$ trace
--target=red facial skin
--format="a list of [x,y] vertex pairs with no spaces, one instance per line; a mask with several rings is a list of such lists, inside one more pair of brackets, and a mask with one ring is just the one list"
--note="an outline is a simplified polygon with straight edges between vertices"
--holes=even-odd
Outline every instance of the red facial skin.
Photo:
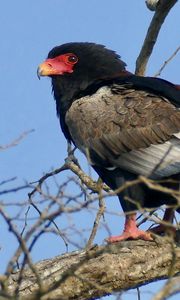
[[73,73],[73,69],[74,65],[78,62],[78,59],[76,55],[72,53],[68,53],[66,54],[60,55],[56,57],[51,59],[52,58],[47,59],[41,64],[39,65],[38,70],[38,76],[47,76],[58,75],[62,75],[65,73]]

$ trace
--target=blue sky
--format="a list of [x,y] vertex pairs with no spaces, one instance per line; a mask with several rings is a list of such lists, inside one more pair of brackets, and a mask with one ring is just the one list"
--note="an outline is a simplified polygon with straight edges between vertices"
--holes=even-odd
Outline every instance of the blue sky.
[[[6,186],[6,188],[36,180],[44,173],[63,164],[66,153],[66,142],[60,130],[55,110],[55,104],[51,92],[50,81],[46,79],[39,81],[36,75],[37,65],[43,61],[50,49],[56,45],[71,41],[92,41],[103,44],[119,53],[130,71],[134,71],[136,58],[141,46],[149,23],[153,14],[147,9],[143,0],[128,0],[124,1],[114,0],[110,1],[104,0],[93,0],[89,1],[79,0],[74,1],[60,0],[36,0],[27,1],[21,0],[13,1],[7,0],[1,3],[0,18],[1,25],[0,30],[1,41],[0,54],[0,64],[1,76],[0,85],[1,95],[0,126],[0,145],[8,144],[23,132],[29,130],[34,129],[18,146],[10,148],[5,151],[1,151],[0,160],[0,167],[1,181],[16,176],[18,180]],[[167,18],[148,66],[148,75],[153,75],[180,44],[179,27],[180,4],[178,3]],[[1,260],[5,263],[0,265],[0,270],[4,270],[5,265],[16,246],[13,237],[9,235],[5,224],[3,223],[0,236]],[[35,260],[59,254],[59,246],[53,238],[49,237],[49,240],[44,241],[35,250],[33,256]],[[180,83],[179,69],[180,55],[179,53],[163,72],[162,77],[176,83]],[[4,199],[20,201],[27,198],[27,190],[18,194],[9,196]],[[144,291],[154,292],[160,285],[154,284],[143,288]],[[137,293],[123,296],[122,300],[137,299]],[[117,233],[117,223],[109,219],[112,232]],[[121,211],[116,198],[113,204],[108,204],[112,209]],[[101,244],[105,236],[100,234],[96,242]],[[82,225],[85,220],[82,213],[78,217]],[[85,160],[79,155],[83,165],[85,168]],[[50,245],[52,240],[53,247],[46,247],[46,242]],[[150,294],[145,295],[147,300],[151,298]]]

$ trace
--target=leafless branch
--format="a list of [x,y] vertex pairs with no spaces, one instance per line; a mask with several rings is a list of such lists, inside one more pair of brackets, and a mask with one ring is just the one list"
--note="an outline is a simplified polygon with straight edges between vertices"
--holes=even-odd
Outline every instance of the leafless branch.
[[167,65],[177,54],[180,50],[180,46],[179,46],[170,57],[166,60],[162,66],[157,72],[154,76],[155,77],[156,77],[160,76],[162,72]]
[[96,235],[100,220],[105,210],[105,205],[103,197],[101,191],[99,194],[99,209],[96,215],[96,216],[92,230],[88,241],[86,247],[86,249],[88,249],[93,246],[92,245],[95,237],[95,235]]
[[10,143],[6,145],[1,146],[0,144],[0,150],[7,150],[7,149],[18,145],[21,141],[22,140],[28,135],[34,131],[34,129],[33,129],[26,131],[21,134],[20,136]]
[[142,47],[139,55],[136,61],[136,69],[135,73],[138,75],[144,75],[146,71],[146,67],[149,59],[153,50],[154,46],[156,42],[162,25],[164,21],[172,7],[176,4],[177,0],[161,0],[158,5],[151,22],[148,30]]

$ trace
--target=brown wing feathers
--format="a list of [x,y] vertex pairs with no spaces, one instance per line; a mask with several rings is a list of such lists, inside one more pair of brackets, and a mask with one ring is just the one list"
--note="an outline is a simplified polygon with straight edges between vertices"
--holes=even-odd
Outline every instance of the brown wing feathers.
[[101,157],[114,156],[118,156],[123,153],[142,148],[146,148],[152,144],[157,144],[162,143],[169,139],[173,134],[180,131],[180,112],[171,104],[167,100],[144,91],[133,90],[126,87],[126,90],[120,89],[118,94],[113,94],[110,90],[106,90],[101,93],[100,91],[93,96],[81,98],[73,103],[66,115],[66,121],[75,143],[81,148],[93,148]]

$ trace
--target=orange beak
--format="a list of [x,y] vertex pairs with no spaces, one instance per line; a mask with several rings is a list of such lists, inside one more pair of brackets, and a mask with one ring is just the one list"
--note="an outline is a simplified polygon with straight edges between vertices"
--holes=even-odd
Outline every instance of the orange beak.
[[64,61],[60,61],[55,58],[51,59],[49,59],[45,60],[42,64],[40,64],[37,70],[37,75],[40,80],[41,75],[42,76],[48,76],[59,75],[63,75],[65,73],[72,73],[73,71],[71,66],[67,65]]
[[37,73],[39,80],[41,76],[48,76],[52,74],[52,69],[50,65],[49,65],[45,62],[44,62],[38,66]]

